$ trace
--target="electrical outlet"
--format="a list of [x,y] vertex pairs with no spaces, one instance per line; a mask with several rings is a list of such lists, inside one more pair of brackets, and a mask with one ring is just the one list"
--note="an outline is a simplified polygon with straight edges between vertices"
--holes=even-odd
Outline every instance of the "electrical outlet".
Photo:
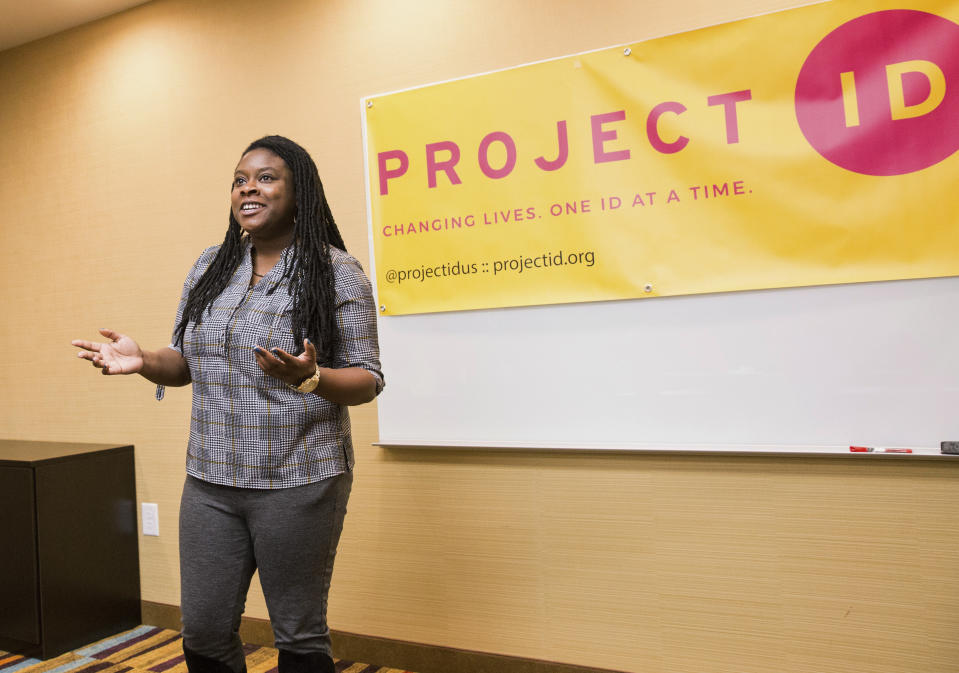
[[155,536],[159,536],[158,507],[157,503],[149,503],[143,502],[141,506],[142,529],[143,535]]

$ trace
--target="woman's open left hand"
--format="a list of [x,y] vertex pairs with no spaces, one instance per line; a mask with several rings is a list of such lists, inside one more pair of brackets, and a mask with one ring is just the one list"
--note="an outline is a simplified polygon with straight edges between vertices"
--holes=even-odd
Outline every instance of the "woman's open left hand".
[[289,385],[296,386],[314,374],[316,367],[316,350],[312,343],[304,338],[304,352],[298,356],[294,356],[279,348],[268,350],[259,346],[254,347],[254,355],[258,365],[263,372],[280,380]]

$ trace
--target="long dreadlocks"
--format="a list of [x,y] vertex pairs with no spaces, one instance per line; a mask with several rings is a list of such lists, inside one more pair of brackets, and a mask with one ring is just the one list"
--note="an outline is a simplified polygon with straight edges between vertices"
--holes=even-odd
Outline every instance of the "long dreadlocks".
[[[331,362],[339,344],[340,336],[335,317],[334,278],[329,245],[345,251],[345,245],[330,210],[316,166],[307,151],[296,143],[284,137],[274,135],[259,139],[244,150],[243,155],[255,149],[264,148],[279,156],[292,172],[296,203],[292,246],[287,255],[285,270],[280,282],[287,279],[292,300],[292,329],[297,352],[301,352],[303,337],[309,338],[316,347],[318,363],[326,365]],[[188,322],[200,323],[203,315],[226,287],[240,263],[244,250],[242,231],[231,209],[227,233],[214,259],[189,293],[182,317],[176,329],[176,343],[182,346]],[[279,281],[267,290],[271,294],[279,286]]]

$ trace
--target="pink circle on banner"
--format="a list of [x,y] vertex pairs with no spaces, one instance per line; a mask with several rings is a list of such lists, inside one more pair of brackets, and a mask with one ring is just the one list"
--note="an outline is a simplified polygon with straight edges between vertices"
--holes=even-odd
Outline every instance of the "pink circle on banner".
[[942,17],[917,10],[885,10],[858,17],[833,30],[812,50],[802,67],[796,84],[795,107],[798,123],[808,142],[828,161],[853,172],[877,176],[899,175],[922,170],[947,158],[959,148],[959,25]]

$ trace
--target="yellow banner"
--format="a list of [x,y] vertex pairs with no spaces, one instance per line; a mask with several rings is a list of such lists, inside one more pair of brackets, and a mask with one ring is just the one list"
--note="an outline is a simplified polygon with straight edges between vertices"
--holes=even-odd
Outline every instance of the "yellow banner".
[[369,211],[377,290],[383,315],[954,275],[959,274],[959,159],[959,2],[833,1],[671,36],[366,99],[364,110],[369,178]]

